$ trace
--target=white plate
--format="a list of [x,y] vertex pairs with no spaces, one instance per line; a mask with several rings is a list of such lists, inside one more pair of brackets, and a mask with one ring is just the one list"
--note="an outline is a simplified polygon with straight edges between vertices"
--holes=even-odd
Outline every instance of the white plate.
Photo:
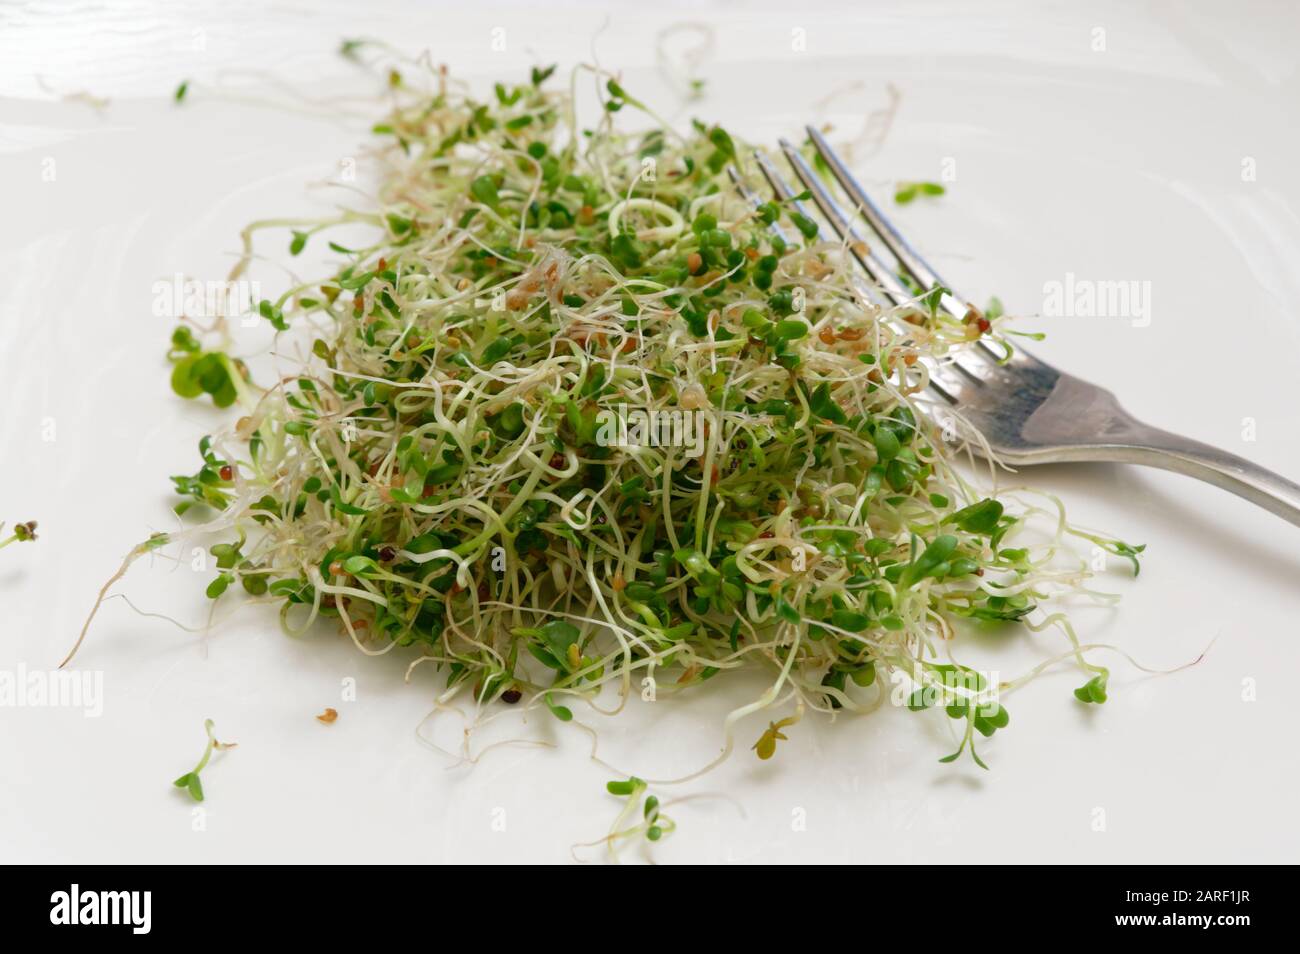
[[[246,3],[110,4],[90,12],[58,5],[0,12],[1,369],[8,405],[0,421],[0,520],[39,519],[41,540],[0,550],[0,672],[51,669],[72,641],[95,593],[133,543],[170,524],[168,475],[195,469],[194,444],[221,416],[169,393],[164,353],[171,323],[150,313],[157,280],[224,275],[246,221],[328,208],[327,181],[363,151],[375,84],[333,53],[341,36],[384,36],[481,79],[521,76],[530,64],[591,58],[625,69],[627,86],[680,121],[699,114],[754,140],[797,134],[803,121],[833,122],[836,141],[856,140],[892,83],[902,95],[890,133],[875,153],[860,144],[854,158],[865,184],[886,195],[895,180],[955,175],[944,198],[899,209],[896,220],[957,288],[980,300],[996,292],[1016,314],[1042,312],[1047,283],[1067,279],[1150,282],[1150,320],[1030,317],[1023,326],[1050,332],[1038,354],[1114,390],[1137,415],[1300,476],[1300,420],[1295,416],[1300,293],[1294,12],[1261,3],[1252,11],[1100,4],[1085,13],[1000,4],[850,6],[701,4],[614,8],[602,33],[600,7],[434,11],[419,5]],[[662,794],[700,796],[672,810],[681,830],[655,849],[662,861],[1282,861],[1297,857],[1292,685],[1300,664],[1300,531],[1233,497],[1183,478],[1125,467],[1042,468],[1022,478],[1062,496],[1075,520],[1149,545],[1137,583],[1116,562],[1103,587],[1123,594],[1119,609],[1076,613],[1083,639],[1118,644],[1152,669],[1177,667],[1215,645],[1197,666],[1172,676],[1148,676],[1112,656],[1111,702],[1089,710],[1072,700],[1077,672],[1051,674],[1008,699],[1012,724],[981,749],[992,770],[936,763],[952,743],[943,717],[888,708],[865,719],[804,720],[768,764],[747,751],[767,720],[745,721],[736,755],[709,777]],[[542,715],[506,734],[556,745],[493,749],[475,767],[454,767],[415,736],[439,681],[423,670],[406,685],[397,653],[372,661],[326,630],[297,641],[279,635],[273,611],[247,607],[202,638],[110,601],[75,665],[103,673],[104,711],[95,719],[68,708],[0,708],[0,856],[13,861],[564,861],[572,843],[600,838],[617,809],[584,734]],[[761,689],[743,678],[670,705],[632,702],[621,717],[598,722],[604,759],[646,778],[682,774],[717,754],[722,715]],[[714,25],[706,99],[687,107],[676,102],[654,68],[654,33],[679,19]],[[186,561],[139,566],[116,588],[140,608],[201,626],[209,604]],[[1062,649],[1059,635],[972,640],[962,658],[1004,672]],[[202,815],[168,784],[199,755],[205,716],[239,746],[210,766]],[[257,246],[273,260],[257,273],[269,289],[282,281],[288,238],[265,233]],[[291,91],[348,112],[347,119],[285,110]],[[110,97],[106,109],[57,100],[49,91]],[[182,77],[196,81],[183,108],[168,99]],[[433,734],[454,744],[459,728],[444,718]],[[342,713],[330,728],[313,719],[327,705]],[[357,701],[340,702],[342,680],[356,680]],[[250,354],[266,341],[257,330],[243,339]]]

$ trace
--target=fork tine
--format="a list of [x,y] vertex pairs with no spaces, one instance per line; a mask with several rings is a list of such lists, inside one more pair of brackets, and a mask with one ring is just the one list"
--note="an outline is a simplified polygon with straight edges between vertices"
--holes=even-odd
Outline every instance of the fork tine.
[[955,317],[963,318],[976,309],[952,290],[898,232],[860,185],[821,133],[809,124],[806,129],[815,148],[851,201],[904,269],[927,291],[939,285],[949,289],[941,301]]
[[[755,150],[753,155],[762,172],[780,201],[790,204],[798,213],[807,215],[801,203],[793,198],[795,194],[791,186],[766,156],[760,150]],[[819,237],[828,238],[828,236],[820,235]],[[815,222],[815,218],[809,217]]]
[[894,274],[870,249],[867,243],[854,227],[849,217],[820,182],[813,171],[789,142],[781,139],[780,147],[802,183],[812,195],[814,202],[840,238],[845,240],[849,251],[872,280],[879,285],[894,304],[901,305],[911,301],[915,298],[898,280]]
[[[902,285],[891,270],[880,261],[868,248],[846,213],[822,183],[820,178],[789,140],[780,139],[780,148],[801,182],[811,194],[815,203],[841,238],[845,240],[854,257],[874,281],[883,288],[888,298],[897,305],[911,304],[917,297]],[[947,363],[976,385],[985,384],[982,370],[968,361],[954,357]]]
[[[963,320],[982,315],[980,310],[952,290],[898,232],[871,199],[821,133],[809,124],[806,129],[815,148],[851,201],[905,270],[927,291],[941,285],[946,291],[939,303],[952,315]],[[1005,357],[983,340],[978,340],[970,353],[1000,364]],[[982,380],[982,373],[957,360],[957,365],[969,376]],[[1037,361],[1022,350],[1017,353],[1021,361]]]
[[[832,240],[821,227],[817,217],[809,215],[802,202],[795,199],[792,186],[761,151],[755,150],[752,155],[779,200],[789,205],[797,212],[817,224],[819,238],[825,241]],[[922,356],[921,360],[929,373],[929,386],[952,406],[960,405],[963,392],[971,386],[959,377],[948,374],[944,365],[926,356]],[[734,166],[729,166],[727,171],[743,197],[756,207],[761,204],[761,199],[750,189]],[[909,328],[897,322],[889,322],[895,330],[910,338]],[[913,297],[894,280],[894,285],[902,296],[902,301],[911,301]],[[966,369],[958,368],[975,383],[980,383],[978,376],[970,374]],[[774,223],[773,230],[783,234],[778,226]],[[860,263],[862,259],[855,254]]]
[[[764,202],[761,197],[751,189],[734,164],[728,164],[727,173],[740,194],[752,207],[757,208]],[[790,237],[778,222],[773,222],[769,227],[770,231],[781,238],[785,242],[789,243]]]
[[[829,242],[834,240],[822,227],[818,217],[810,214],[802,202],[794,198],[795,194],[792,186],[761,151],[755,150],[752,155],[779,199],[818,227],[818,240]],[[884,294],[887,300],[895,304],[910,301],[913,297],[884,269],[888,285],[877,281],[878,289],[874,289]],[[873,257],[876,268],[865,262],[857,250],[851,250],[859,263],[874,281],[876,277],[876,271],[883,268]],[[825,218],[832,223],[840,237],[844,237],[832,214],[827,212]],[[817,207],[822,208],[820,201]]]

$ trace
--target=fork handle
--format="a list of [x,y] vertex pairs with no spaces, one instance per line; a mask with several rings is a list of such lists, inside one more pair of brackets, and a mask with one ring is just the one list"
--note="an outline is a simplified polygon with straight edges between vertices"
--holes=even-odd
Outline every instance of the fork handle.
[[1300,526],[1300,485],[1243,458],[1203,443],[1147,425],[1138,425],[1135,441],[1095,449],[1114,453],[1106,460],[1147,465],[1194,477],[1229,491],[1285,519],[1294,525]]

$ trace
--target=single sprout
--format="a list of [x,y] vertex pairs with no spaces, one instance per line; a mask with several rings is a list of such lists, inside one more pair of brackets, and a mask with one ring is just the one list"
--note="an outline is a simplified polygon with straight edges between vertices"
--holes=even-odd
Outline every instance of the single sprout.
[[894,199],[897,204],[901,205],[910,203],[919,196],[929,196],[936,197],[945,194],[946,190],[944,186],[938,183],[925,181],[918,181],[912,182],[904,181],[897,184],[894,195]]
[[176,89],[173,96],[175,102],[179,104],[184,100],[187,94],[189,86],[189,81],[185,80],[180,83]]
[[207,765],[214,750],[223,750],[236,747],[237,743],[222,743],[217,740],[213,732],[214,724],[213,720],[209,719],[203,723],[208,740],[201,758],[194,769],[174,780],[173,785],[186,790],[194,801],[201,802],[205,799],[200,779],[200,773]]
[[357,59],[357,55],[360,49],[372,42],[364,39],[345,39],[340,43],[339,54],[344,57],[351,59]]
[[797,718],[788,717],[774,722],[770,722],[768,728],[760,737],[753,747],[759,759],[765,760],[770,759],[775,753],[777,740],[785,741],[789,738],[779,730],[798,722]]
[[[12,533],[7,537],[0,539],[0,549],[16,542],[36,541],[37,537],[37,521],[33,520],[15,524]],[[3,531],[4,524],[0,521],[0,531]]]
[[641,779],[632,777],[624,781],[611,781],[606,784],[606,790],[611,794],[625,799],[623,807],[612,826],[605,840],[612,856],[616,855],[617,844],[619,840],[642,836],[649,842],[656,842],[676,829],[676,823],[662,814],[659,797],[646,794],[649,785]]

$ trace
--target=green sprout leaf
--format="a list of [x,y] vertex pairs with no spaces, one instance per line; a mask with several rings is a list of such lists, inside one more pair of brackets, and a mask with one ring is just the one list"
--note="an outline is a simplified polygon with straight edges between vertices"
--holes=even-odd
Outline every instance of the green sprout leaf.
[[986,498],[949,515],[947,520],[956,523],[962,530],[972,534],[989,535],[996,529],[1004,511],[1004,504],[994,499]]
[[764,760],[772,758],[775,753],[778,740],[787,740],[787,737],[781,730],[798,722],[798,717],[788,717],[771,723],[752,748],[756,752],[759,759]]
[[1103,670],[1100,674],[1092,678],[1082,686],[1074,690],[1074,695],[1078,700],[1087,704],[1104,704],[1107,700],[1107,688],[1108,672]]
[[500,202],[497,184],[491,176],[480,176],[471,182],[470,191],[475,199],[485,205],[494,206]]
[[553,701],[551,693],[547,692],[543,696],[544,703],[555,717],[562,722],[570,722],[573,718],[573,714],[570,709]]
[[920,182],[899,182],[895,188],[894,199],[897,204],[902,205],[912,202],[919,196],[925,196],[936,197],[945,194],[946,190],[944,186],[934,182],[924,181]]

